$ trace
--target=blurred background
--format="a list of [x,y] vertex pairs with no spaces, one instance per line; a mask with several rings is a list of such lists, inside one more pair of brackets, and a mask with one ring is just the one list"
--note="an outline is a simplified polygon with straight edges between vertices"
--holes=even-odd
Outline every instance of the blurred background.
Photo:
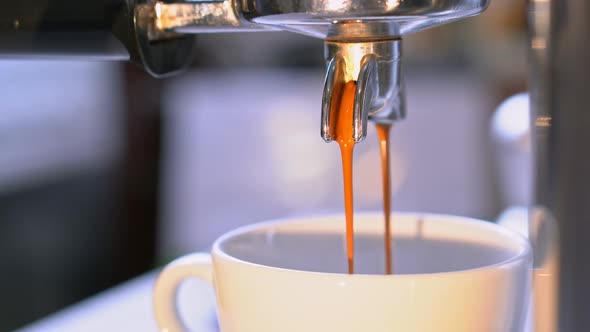
[[[0,331],[14,329],[158,266],[183,253],[207,249],[218,235],[237,226],[267,219],[343,210],[340,161],[337,144],[324,144],[319,135],[320,108],[324,71],[323,42],[294,34],[271,32],[199,36],[193,64],[188,73],[157,81],[130,64],[116,62],[0,61],[0,271]],[[512,202],[502,192],[489,130],[494,111],[507,97],[526,90],[527,45],[524,1],[494,0],[484,15],[408,36],[404,42],[404,65],[408,102],[408,118],[393,129],[394,209],[456,214],[492,220]],[[355,202],[357,211],[381,209],[379,150],[372,127],[367,138],[355,151]]]

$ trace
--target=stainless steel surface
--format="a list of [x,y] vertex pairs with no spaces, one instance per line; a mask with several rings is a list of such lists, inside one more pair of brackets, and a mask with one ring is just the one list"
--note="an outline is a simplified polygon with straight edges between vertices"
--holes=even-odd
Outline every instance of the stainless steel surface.
[[131,58],[125,41],[129,39],[132,25],[123,23],[116,26],[115,21],[125,18],[129,13],[126,1],[122,0],[104,1],[85,1],[65,0],[59,1],[43,0],[7,1],[1,0],[0,5],[2,9],[0,16],[0,55],[4,58],[31,57],[54,58],[103,58],[113,60],[127,60]]
[[339,92],[339,87],[346,82],[353,81],[357,82],[354,106],[354,141],[359,142],[366,138],[367,123],[369,119],[377,123],[386,123],[390,124],[395,120],[402,119],[405,115],[405,99],[403,83],[401,72],[401,39],[392,39],[383,41],[369,42],[341,42],[327,41],[325,45],[325,55],[328,66],[322,102],[322,112],[321,135],[325,142],[330,142],[334,136],[331,122],[332,102]]
[[[225,0],[189,0],[169,1],[141,0],[85,1],[31,0],[15,7],[13,3],[4,7],[10,10],[0,18],[0,38],[9,50],[0,50],[0,54],[19,54],[19,47],[27,54],[54,55],[53,48],[58,49],[57,53],[81,55],[85,52],[97,58],[130,59],[141,64],[154,76],[162,76],[174,73],[189,65],[194,44],[188,33],[277,30],[291,31],[326,39],[328,61],[337,56],[344,58],[346,80],[357,80],[364,65],[355,100],[355,140],[360,141],[366,136],[367,118],[379,122],[390,122],[404,117],[405,106],[399,56],[400,52],[399,39],[402,35],[479,13],[487,7],[489,0],[420,0],[406,1],[396,0],[376,1],[354,0]],[[325,140],[329,140],[329,124],[324,120],[322,131]],[[94,34],[97,23],[105,33],[98,38]],[[328,83],[324,100],[331,101],[331,96]],[[89,47],[84,44],[99,39]],[[79,38],[75,38],[77,30],[81,30]],[[57,27],[46,23],[57,22]],[[9,43],[16,36],[17,42]],[[6,32],[10,37],[1,36]],[[39,15],[30,15],[36,11]],[[24,17],[33,21],[24,21]]]
[[345,60],[339,57],[335,57],[329,62],[327,68],[327,72],[324,84],[322,100],[321,126],[321,130],[320,134],[324,141],[327,143],[331,142],[334,138],[334,128],[332,127],[331,118],[333,96],[338,88],[338,85],[344,83],[344,65],[341,63]]
[[0,0],[2,11],[0,15],[0,58],[82,59],[93,60],[130,60],[141,65],[156,76],[167,74],[182,69],[192,57],[192,38],[176,35],[171,38],[162,39],[157,43],[151,43],[143,33],[142,23],[151,16],[140,10],[142,16],[136,19],[136,5],[139,10],[148,0],[36,0],[10,1]]
[[175,3],[153,2],[149,5],[154,7],[155,14],[155,27],[153,39],[158,39],[157,34],[172,31],[197,34],[204,33],[232,32],[241,31],[258,31],[271,30],[272,27],[253,23],[245,19],[239,10],[234,7],[240,2],[223,1],[187,1]]
[[[390,0],[379,1],[351,0],[338,1],[330,0],[248,0],[235,1],[228,0],[228,4],[233,3],[230,7],[234,8],[236,16],[255,23],[278,27],[282,30],[288,30],[324,39],[380,39],[392,36],[398,36],[417,31],[430,27],[443,24],[461,18],[478,14],[486,8],[489,0],[434,0],[430,1],[416,0],[412,1]],[[196,24],[188,24],[181,30],[187,32],[200,30],[202,22],[195,21]],[[192,1],[185,0],[172,3],[184,3]],[[202,5],[197,2],[197,7]]]
[[161,32],[153,26],[157,23],[157,8],[152,5],[152,0],[140,0],[134,7],[132,15],[133,16],[134,46],[138,55],[138,62],[141,63],[147,72],[156,77],[160,77],[173,74],[186,68],[191,63],[194,44],[194,37],[183,35],[172,32]]
[[590,113],[588,109],[590,98],[588,91],[590,84],[590,46],[587,39],[590,34],[590,22],[588,18],[588,4],[586,0],[529,0],[531,37],[531,105],[534,117],[536,160],[536,204],[546,212],[548,218],[554,217],[558,225],[559,241],[559,307],[558,327],[561,332],[590,331],[590,154],[587,149],[590,142]]
[[148,0],[91,0],[87,1],[63,0],[30,0],[26,1],[5,1],[2,5],[3,11],[0,17],[0,55],[11,57],[76,57],[121,60],[129,59],[145,66],[155,77],[172,73],[185,67],[190,58],[193,40],[181,34],[232,31],[287,30],[325,39],[345,41],[371,41],[391,38],[479,13],[487,7],[489,0],[415,0],[411,1],[391,0],[378,1],[350,0],[339,1],[331,0],[208,0],[204,1],[194,0],[162,1]]
[[347,77],[347,59],[343,56],[338,54],[329,61],[322,100],[321,131],[321,135],[325,142],[330,142],[336,135],[335,131],[336,129],[332,122],[335,118],[332,112],[340,112],[334,109],[339,106],[341,94],[345,83],[352,81],[357,83],[355,90],[352,118],[353,128],[352,138],[356,142],[361,142],[366,136],[368,118],[367,109],[368,111],[367,102],[369,98],[369,94],[372,90],[370,81],[375,77],[376,63],[374,55],[370,54],[365,55],[359,62],[359,69],[354,77]]

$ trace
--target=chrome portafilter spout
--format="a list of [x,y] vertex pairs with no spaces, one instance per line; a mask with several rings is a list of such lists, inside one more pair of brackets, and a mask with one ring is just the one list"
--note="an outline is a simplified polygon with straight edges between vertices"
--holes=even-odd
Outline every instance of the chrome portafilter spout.
[[401,39],[393,38],[384,40],[362,42],[332,41],[325,41],[325,53],[327,64],[327,69],[322,102],[321,135],[325,142],[330,142],[333,138],[334,126],[331,122],[334,117],[330,115],[336,98],[335,93],[340,85],[351,81],[356,83],[353,114],[353,137],[355,142],[361,142],[366,136],[368,120],[381,124],[390,124],[405,117],[405,99],[401,67]]

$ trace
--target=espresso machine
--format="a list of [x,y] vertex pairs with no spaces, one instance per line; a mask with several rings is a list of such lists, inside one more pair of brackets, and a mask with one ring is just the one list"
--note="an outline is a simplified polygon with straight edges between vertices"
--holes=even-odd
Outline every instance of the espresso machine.
[[[488,6],[489,0],[382,0],[378,1],[356,0],[162,0],[24,0],[5,2],[0,17],[0,58],[72,58],[133,61],[155,77],[171,75],[185,68],[192,58],[195,34],[228,32],[280,30],[293,32],[324,40],[327,70],[321,106],[321,137],[327,142],[332,140],[330,102],[336,84],[349,81],[357,81],[354,105],[354,140],[360,142],[366,135],[367,122],[386,123],[402,120],[406,113],[401,56],[404,35],[481,13]],[[555,265],[538,273],[540,280],[554,286],[542,300],[552,303],[535,312],[547,323],[542,331],[590,331],[590,288],[586,284],[590,279],[589,249],[590,241],[590,188],[586,182],[590,159],[582,147],[590,140],[590,114],[583,109],[587,76],[590,69],[590,47],[584,42],[590,26],[585,17],[585,0],[529,0],[531,78],[530,83],[536,155],[536,199],[531,211],[531,240],[535,249],[535,267],[546,267],[549,260]],[[555,243],[555,249],[545,246],[548,242]]]

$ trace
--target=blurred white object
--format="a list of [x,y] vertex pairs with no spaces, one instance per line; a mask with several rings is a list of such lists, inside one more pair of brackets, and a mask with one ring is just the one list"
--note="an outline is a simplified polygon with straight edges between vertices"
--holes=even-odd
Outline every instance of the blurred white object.
[[532,195],[532,166],[533,158],[532,154],[529,107],[529,97],[527,93],[520,93],[509,98],[499,106],[492,117],[491,126],[492,141],[494,145],[495,159],[499,181],[499,187],[504,206],[527,206],[531,203]]
[[529,211],[528,207],[514,206],[503,211],[497,219],[497,223],[502,225],[518,233],[527,238],[529,238],[529,227],[528,223],[529,219]]

